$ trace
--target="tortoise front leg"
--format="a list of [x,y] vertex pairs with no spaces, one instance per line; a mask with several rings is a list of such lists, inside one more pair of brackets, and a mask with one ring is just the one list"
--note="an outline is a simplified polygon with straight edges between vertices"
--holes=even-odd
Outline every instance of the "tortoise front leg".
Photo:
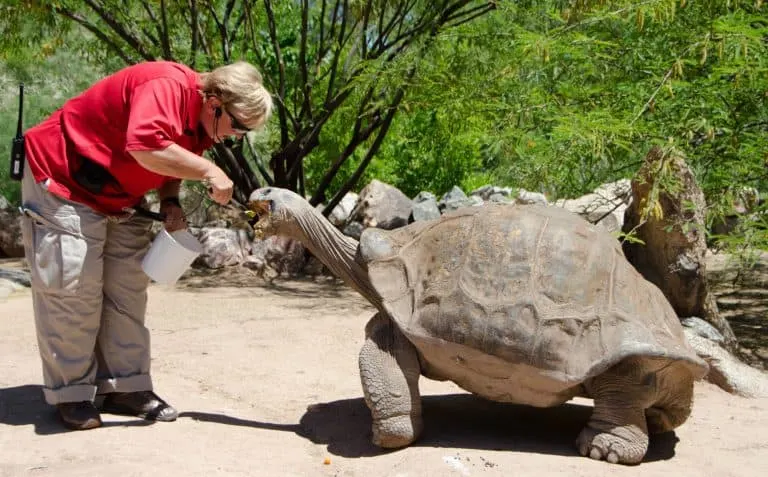
[[636,464],[641,462],[647,451],[649,442],[645,411],[656,399],[656,383],[655,372],[649,369],[649,360],[628,359],[584,384],[589,394],[594,400],[594,411],[587,425],[576,440],[580,454],[599,460],[604,459],[611,463]]
[[384,313],[377,313],[366,326],[366,340],[359,356],[359,368],[366,403],[371,412],[373,420],[373,443],[381,447],[394,448],[406,446],[417,439],[423,428],[421,402],[418,386],[420,368],[416,349]]

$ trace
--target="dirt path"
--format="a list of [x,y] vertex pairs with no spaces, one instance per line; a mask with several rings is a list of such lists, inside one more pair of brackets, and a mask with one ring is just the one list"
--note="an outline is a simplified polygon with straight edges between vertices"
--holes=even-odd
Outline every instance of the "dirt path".
[[590,402],[582,399],[554,409],[543,410],[494,404],[472,397],[451,384],[422,379],[426,427],[424,437],[412,447],[389,453],[370,445],[369,414],[363,402],[357,369],[357,354],[363,340],[363,327],[373,311],[354,293],[333,283],[283,282],[271,287],[209,288],[203,279],[187,281],[182,289],[151,288],[148,321],[153,334],[153,376],[157,391],[182,412],[177,422],[148,425],[143,421],[104,414],[105,427],[85,432],[68,432],[55,421],[52,408],[43,403],[29,292],[16,293],[0,303],[0,476],[60,476],[308,476],[413,477],[436,476],[685,476],[768,476],[768,401],[733,397],[706,383],[697,386],[693,417],[673,434],[653,438],[646,462],[636,467],[613,466],[577,456],[572,443],[590,413]]

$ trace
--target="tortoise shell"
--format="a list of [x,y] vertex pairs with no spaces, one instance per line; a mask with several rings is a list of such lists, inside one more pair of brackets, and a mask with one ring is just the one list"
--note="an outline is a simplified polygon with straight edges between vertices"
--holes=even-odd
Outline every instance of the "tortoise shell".
[[[461,209],[433,221],[419,222],[391,231],[367,229],[360,239],[360,255],[367,264],[370,279],[382,299],[384,309],[419,350],[421,358],[429,363],[431,350],[440,348],[470,371],[474,361],[491,359],[495,362],[521,366],[563,384],[561,390],[590,378],[630,356],[644,356],[684,364],[697,380],[707,372],[707,366],[687,345],[679,319],[661,291],[642,277],[624,257],[619,242],[606,231],[561,208],[552,206],[498,204]],[[443,362],[439,377],[461,381]]]

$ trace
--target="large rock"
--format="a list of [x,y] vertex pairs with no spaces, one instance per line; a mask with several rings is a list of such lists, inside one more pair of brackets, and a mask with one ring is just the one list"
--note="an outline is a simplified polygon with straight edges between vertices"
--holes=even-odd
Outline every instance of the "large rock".
[[479,196],[484,201],[490,201],[492,197],[497,197],[499,202],[507,201],[511,202],[512,200],[510,197],[513,191],[511,187],[502,187],[490,185],[484,185],[470,192],[469,196]]
[[413,200],[412,210],[409,218],[409,222],[431,220],[439,218],[441,214],[436,198],[433,193],[422,191]]
[[374,179],[361,191],[358,203],[348,219],[362,223],[365,228],[374,227],[385,229],[393,229],[407,225],[413,202],[397,188]]
[[19,258],[24,256],[24,251],[21,228],[21,217],[18,209],[8,206],[0,209],[0,257],[6,257]]
[[[349,218],[356,206],[359,200],[359,195],[353,192],[347,192],[338,205],[335,206],[328,217],[329,221],[336,227],[343,227]],[[321,204],[318,208],[322,211],[323,207]]]
[[3,280],[8,283],[12,283],[14,289],[28,288],[31,287],[31,277],[30,272],[25,269],[13,268],[0,268],[0,280]]
[[203,245],[204,252],[196,259],[196,263],[212,269],[241,264],[245,261],[245,257],[249,255],[251,251],[250,241],[245,231],[240,229],[214,228],[203,228],[201,229],[191,229],[191,231]]
[[444,194],[438,203],[441,213],[446,213],[465,207],[482,205],[484,202],[482,198],[478,195],[467,196],[462,189],[457,186],[453,186],[453,188]]
[[738,356],[751,365],[768,371],[768,252],[758,252],[742,257],[721,252],[707,254],[707,272],[709,285],[716,298],[720,316],[728,321],[739,341]]
[[19,261],[18,265],[11,263],[9,267],[5,266],[7,262],[5,259],[0,267],[0,302],[4,301],[8,296],[17,291],[23,290],[31,286],[31,277],[24,261]]
[[[304,273],[311,274],[320,273],[312,270],[318,266],[313,260],[310,264],[311,255],[301,243],[288,237],[272,236],[263,240],[257,239],[252,242],[252,253],[247,259],[245,265],[249,268],[256,270],[261,276],[269,280],[279,276],[296,277]],[[304,270],[309,263],[313,269]]]
[[527,205],[532,204],[545,205],[543,206],[549,205],[548,201],[546,197],[543,193],[528,191],[524,189],[518,189],[517,196],[514,202],[518,204]]
[[693,329],[686,327],[684,331],[688,342],[698,355],[707,362],[710,368],[706,379],[730,393],[745,397],[768,397],[768,375],[764,372],[749,366],[738,359],[733,355],[713,341],[701,336]]
[[612,183],[604,184],[591,193],[575,199],[562,199],[555,202],[556,205],[581,215],[588,221],[604,228],[611,232],[621,231],[623,225],[625,212],[631,197],[631,189],[630,180],[623,179]]

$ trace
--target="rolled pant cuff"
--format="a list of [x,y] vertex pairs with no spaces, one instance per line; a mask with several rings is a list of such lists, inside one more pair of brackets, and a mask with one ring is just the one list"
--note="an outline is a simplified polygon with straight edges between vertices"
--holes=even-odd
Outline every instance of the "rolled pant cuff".
[[77,385],[65,386],[57,389],[43,388],[44,398],[48,404],[55,405],[62,403],[72,402],[93,401],[96,393],[96,386],[85,384],[79,384]]
[[111,378],[97,381],[97,394],[104,394],[116,392],[128,392],[149,391],[153,390],[153,386],[151,378],[148,374],[144,374],[140,375],[135,375],[127,377]]

